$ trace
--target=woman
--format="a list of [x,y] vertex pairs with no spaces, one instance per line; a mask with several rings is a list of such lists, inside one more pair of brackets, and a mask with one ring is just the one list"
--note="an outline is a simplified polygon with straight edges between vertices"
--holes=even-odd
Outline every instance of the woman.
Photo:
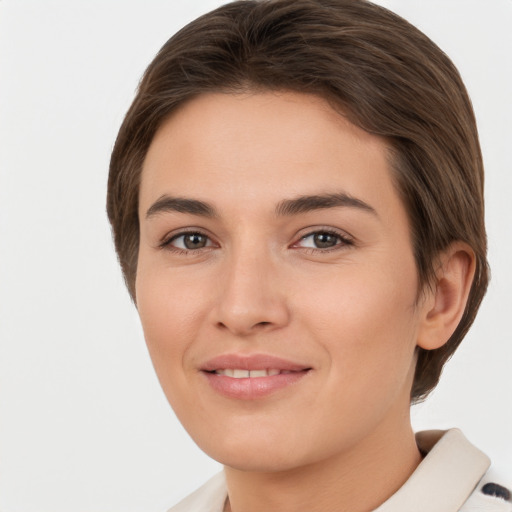
[[409,414],[410,403],[424,399],[437,383],[444,364],[459,345],[475,317],[488,282],[483,200],[483,168],[474,117],[468,96],[454,65],[424,34],[385,9],[359,0],[273,0],[233,2],[194,21],[169,40],[148,68],[119,133],[111,159],[108,206],[117,252],[130,293],[137,306],[155,369],[171,406],[198,446],[225,466],[224,472],[172,510],[216,511],[306,510],[399,511],[512,510],[509,489],[487,478],[489,459],[456,431],[413,434]]

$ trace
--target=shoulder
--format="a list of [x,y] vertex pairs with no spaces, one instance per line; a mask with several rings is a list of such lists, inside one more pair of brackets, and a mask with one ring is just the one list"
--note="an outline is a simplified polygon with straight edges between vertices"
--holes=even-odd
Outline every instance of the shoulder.
[[459,512],[512,512],[512,482],[505,482],[504,479],[491,469],[484,476],[479,482]]
[[220,472],[210,479],[202,486],[167,511],[170,512],[222,512],[227,495],[227,491],[225,482],[224,473]]

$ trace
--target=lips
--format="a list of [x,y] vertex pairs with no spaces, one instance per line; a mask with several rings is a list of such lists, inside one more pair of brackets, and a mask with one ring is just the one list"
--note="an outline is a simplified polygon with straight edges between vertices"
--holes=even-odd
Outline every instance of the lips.
[[237,378],[256,378],[272,376],[279,375],[282,371],[278,369],[248,370],[242,369],[232,369],[219,369],[214,372],[218,375],[224,375],[228,377]]
[[211,387],[217,392],[227,397],[245,400],[251,400],[265,397],[291,385],[299,381],[313,369],[306,365],[269,355],[261,354],[246,355],[226,354],[213,358],[199,368]]

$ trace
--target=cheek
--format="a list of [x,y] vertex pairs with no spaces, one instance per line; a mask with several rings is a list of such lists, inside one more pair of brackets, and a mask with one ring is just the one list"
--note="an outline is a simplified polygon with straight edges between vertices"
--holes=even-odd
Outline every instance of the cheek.
[[195,281],[181,278],[177,275],[170,276],[168,272],[154,271],[151,266],[142,264],[139,268],[136,282],[137,306],[144,332],[145,338],[155,369],[165,391],[168,387],[167,379],[177,378],[179,373],[172,370],[182,365],[189,346],[197,336],[197,332],[201,323],[199,319],[201,315],[199,304],[200,291]]
[[194,285],[183,283],[177,278],[171,280],[165,275],[142,271],[137,278],[137,304],[146,343],[160,385],[169,403],[182,422],[190,415],[190,404],[197,400],[189,383],[191,377],[190,368],[187,364],[193,343],[197,338],[201,323],[198,310],[198,291]]
[[392,388],[408,374],[413,361],[417,330],[418,316],[414,305],[416,296],[416,277],[414,263],[409,262],[399,273],[379,272],[379,267],[355,269],[351,268],[323,280],[317,276],[315,287],[309,286],[309,292],[303,294],[302,312],[297,316],[311,320],[308,328],[329,356],[333,377],[350,381],[353,388],[357,382],[364,389],[387,384]]
[[379,281],[375,279],[368,281],[347,278],[342,281],[331,282],[332,286],[324,288],[324,293],[308,294],[308,301],[304,305],[304,313],[311,321],[309,326],[303,325],[323,350],[327,367],[325,384],[317,396],[323,396],[314,415],[325,425],[326,436],[344,443],[367,433],[398,407],[407,410],[414,371],[415,331],[415,315],[410,302],[415,293],[405,292],[393,280]]

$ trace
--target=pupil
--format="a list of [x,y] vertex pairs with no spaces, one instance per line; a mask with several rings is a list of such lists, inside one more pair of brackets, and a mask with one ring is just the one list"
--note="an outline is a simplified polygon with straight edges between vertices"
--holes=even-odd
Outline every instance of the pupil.
[[204,236],[198,233],[191,233],[193,234],[186,235],[184,239],[184,244],[187,249],[195,249],[204,247],[206,245],[206,241]]
[[319,248],[325,248],[332,247],[337,244],[336,243],[336,236],[333,235],[328,233],[318,233],[314,235],[314,239],[315,245]]

